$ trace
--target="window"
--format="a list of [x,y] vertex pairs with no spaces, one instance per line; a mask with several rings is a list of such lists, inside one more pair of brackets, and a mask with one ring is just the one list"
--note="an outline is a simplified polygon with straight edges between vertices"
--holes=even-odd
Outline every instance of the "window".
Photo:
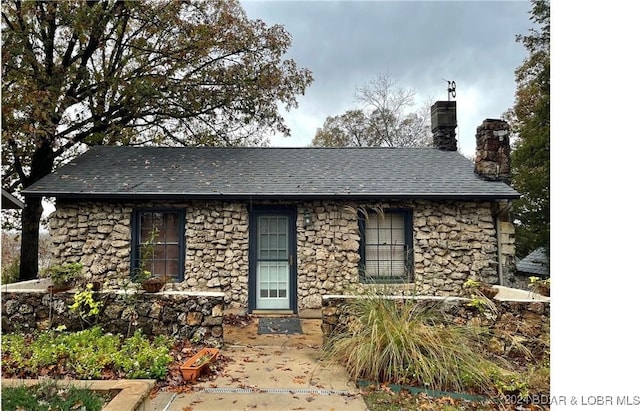
[[361,260],[360,265],[361,281],[377,283],[394,283],[411,282],[413,270],[412,239],[412,214],[410,210],[385,210],[384,213],[369,212],[361,214],[359,219],[361,240],[360,247]]
[[[133,250],[132,272],[137,268],[142,268],[151,272],[153,277],[162,277],[176,281],[182,281],[184,269],[184,210],[135,210],[133,221]],[[148,251],[145,257],[145,247]],[[144,263],[144,267],[139,266]]]

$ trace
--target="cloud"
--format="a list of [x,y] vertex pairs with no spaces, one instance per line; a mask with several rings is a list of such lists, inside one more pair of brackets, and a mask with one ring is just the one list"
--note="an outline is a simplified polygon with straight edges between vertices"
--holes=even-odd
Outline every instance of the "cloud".
[[529,1],[499,2],[469,1],[360,2],[288,1],[249,2],[242,3],[249,17],[263,20],[268,24],[282,24],[292,36],[292,46],[286,55],[313,72],[314,81],[305,95],[299,98],[299,108],[283,114],[293,134],[290,138],[271,137],[273,146],[309,146],[317,128],[321,127],[326,117],[337,115],[355,106],[353,91],[381,73],[387,73],[404,87],[414,89],[423,100],[447,98],[447,84],[443,78],[457,82],[458,117],[461,152],[473,154],[475,143],[475,128],[486,118],[497,118],[513,105],[515,90],[514,71],[527,56],[525,48],[514,40],[517,34],[526,34],[531,27],[529,20]]

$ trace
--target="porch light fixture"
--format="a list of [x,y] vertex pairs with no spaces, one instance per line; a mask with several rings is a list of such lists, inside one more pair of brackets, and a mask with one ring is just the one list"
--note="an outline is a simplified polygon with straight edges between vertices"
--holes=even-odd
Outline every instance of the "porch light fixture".
[[310,225],[312,221],[312,217],[310,211],[307,209],[305,209],[303,213],[303,226],[305,226],[305,227]]

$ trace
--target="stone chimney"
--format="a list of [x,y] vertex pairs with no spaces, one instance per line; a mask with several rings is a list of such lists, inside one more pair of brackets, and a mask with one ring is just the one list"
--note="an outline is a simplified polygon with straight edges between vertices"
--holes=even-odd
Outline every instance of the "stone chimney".
[[437,101],[431,108],[431,128],[433,135],[433,143],[435,148],[448,151],[457,151],[457,143],[455,129],[457,125],[456,110],[456,101]]
[[510,160],[509,126],[505,121],[494,119],[485,119],[481,125],[477,127],[476,136],[476,152],[474,172],[486,180],[495,181],[502,181],[509,184],[511,179]]

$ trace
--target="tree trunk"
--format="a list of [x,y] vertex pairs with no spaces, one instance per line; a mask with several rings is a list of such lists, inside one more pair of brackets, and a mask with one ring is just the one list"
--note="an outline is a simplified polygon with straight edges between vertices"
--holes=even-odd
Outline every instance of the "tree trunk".
[[22,212],[22,228],[21,243],[20,266],[20,271],[19,280],[24,281],[37,278],[39,261],[39,232],[40,220],[43,212],[42,201],[42,197],[27,197],[25,200],[25,206]]

